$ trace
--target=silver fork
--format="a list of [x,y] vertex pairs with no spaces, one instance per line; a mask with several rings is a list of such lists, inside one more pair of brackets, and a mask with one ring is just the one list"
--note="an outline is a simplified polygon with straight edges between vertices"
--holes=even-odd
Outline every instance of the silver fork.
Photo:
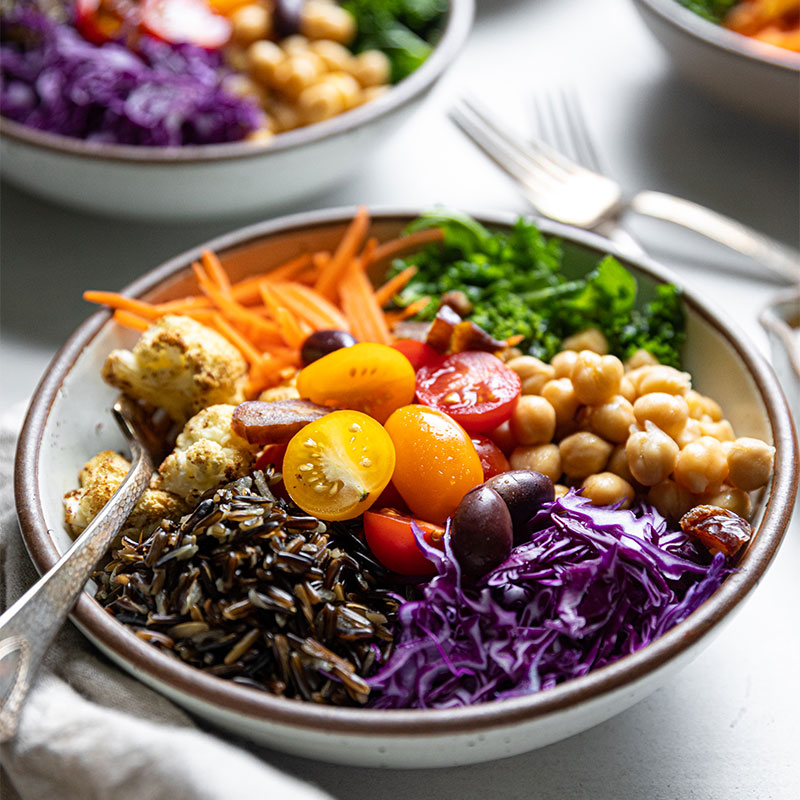
[[[540,139],[526,140],[498,124],[475,98],[462,98],[451,110],[451,117],[482,150],[519,184],[529,202],[542,215],[561,222],[596,231],[618,241],[630,251],[636,246],[633,239],[620,231],[619,222],[624,212],[628,210],[675,223],[695,231],[753,259],[773,275],[789,283],[800,283],[800,253],[741,223],[690,201],[656,191],[642,191],[629,198],[625,198],[619,184],[601,172],[587,127],[575,103],[565,103],[563,131],[569,129],[576,146],[593,169],[583,167]],[[543,108],[539,113],[542,119],[546,113]],[[549,114],[551,124],[557,118]]]

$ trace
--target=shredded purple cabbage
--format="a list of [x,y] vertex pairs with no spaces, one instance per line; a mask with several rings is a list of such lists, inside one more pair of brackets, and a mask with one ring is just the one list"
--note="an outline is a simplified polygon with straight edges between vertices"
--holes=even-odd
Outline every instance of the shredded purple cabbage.
[[220,54],[187,44],[173,45],[148,36],[141,36],[136,54],[120,43],[111,42],[99,46],[89,43],[70,25],[59,24],[33,9],[21,9],[0,20],[0,115],[38,129],[95,142],[156,146],[221,143],[240,140],[260,125],[262,114],[255,103],[226,92],[222,84],[229,72],[222,67]]
[[610,663],[649,644],[697,609],[718,588],[731,569],[722,553],[712,558],[683,531],[670,531],[664,518],[650,505],[629,511],[591,506],[588,500],[571,491],[534,517],[535,533],[473,589],[462,588],[459,568],[445,536],[445,554],[427,545],[419,534],[417,544],[436,563],[438,575],[422,588],[422,599],[404,603],[399,610],[395,649],[386,664],[369,681],[373,693],[369,705],[378,708],[448,708],[521,695],[546,689]]

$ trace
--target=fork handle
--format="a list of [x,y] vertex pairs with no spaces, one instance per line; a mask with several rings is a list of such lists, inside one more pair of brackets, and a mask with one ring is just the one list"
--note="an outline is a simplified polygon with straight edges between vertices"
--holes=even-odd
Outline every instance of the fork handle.
[[735,220],[693,202],[664,193],[652,191],[643,191],[636,194],[629,202],[629,208],[637,213],[675,223],[701,234],[751,258],[776,276],[791,283],[800,283],[800,253],[765,235]]

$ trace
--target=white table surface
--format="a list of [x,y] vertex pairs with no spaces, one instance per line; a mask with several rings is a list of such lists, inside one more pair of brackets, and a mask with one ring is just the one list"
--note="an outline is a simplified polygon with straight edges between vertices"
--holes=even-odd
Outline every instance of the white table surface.
[[[800,223],[799,152],[796,132],[774,129],[716,105],[681,82],[627,0],[480,0],[475,26],[464,52],[420,112],[340,187],[285,211],[364,203],[370,204],[527,210],[512,183],[472,147],[444,115],[450,101],[467,88],[491,102],[501,116],[523,129],[531,122],[534,89],[554,83],[577,85],[605,164],[627,187],[660,189],[694,199],[797,247]],[[800,715],[800,625],[797,621],[800,527],[797,514],[777,560],[749,602],[704,653],[676,679],[633,708],[597,728],[539,751],[498,762],[454,769],[401,772],[337,767],[265,751],[266,760],[318,783],[337,798],[437,798],[443,800],[496,796],[505,800],[529,798],[694,798],[727,800],[800,797],[800,761],[797,726]],[[260,215],[188,225],[135,224],[77,213],[46,203],[3,183],[0,197],[2,261],[2,317],[0,410],[29,397],[59,344],[92,309],[79,298],[83,288],[117,289],[166,258],[219,233],[256,220]],[[666,223],[631,220],[630,227],[649,251],[716,303],[767,353],[766,340],[756,321],[757,311],[777,288],[753,264]]]

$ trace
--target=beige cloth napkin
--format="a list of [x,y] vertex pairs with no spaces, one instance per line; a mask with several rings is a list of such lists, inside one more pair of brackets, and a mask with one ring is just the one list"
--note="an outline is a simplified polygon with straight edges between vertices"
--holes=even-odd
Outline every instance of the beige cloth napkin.
[[[0,747],[0,764],[6,774],[0,780],[0,796],[10,798],[9,780],[23,800],[54,798],[65,800],[234,800],[265,797],[274,800],[325,800],[329,795],[269,766],[255,756],[200,730],[185,712],[106,661],[69,622],[52,645],[38,679],[27,699],[16,738]],[[13,498],[13,464],[15,444],[24,409],[19,406],[0,418],[0,611],[4,610],[33,583],[38,576],[25,550],[18,527]]]

